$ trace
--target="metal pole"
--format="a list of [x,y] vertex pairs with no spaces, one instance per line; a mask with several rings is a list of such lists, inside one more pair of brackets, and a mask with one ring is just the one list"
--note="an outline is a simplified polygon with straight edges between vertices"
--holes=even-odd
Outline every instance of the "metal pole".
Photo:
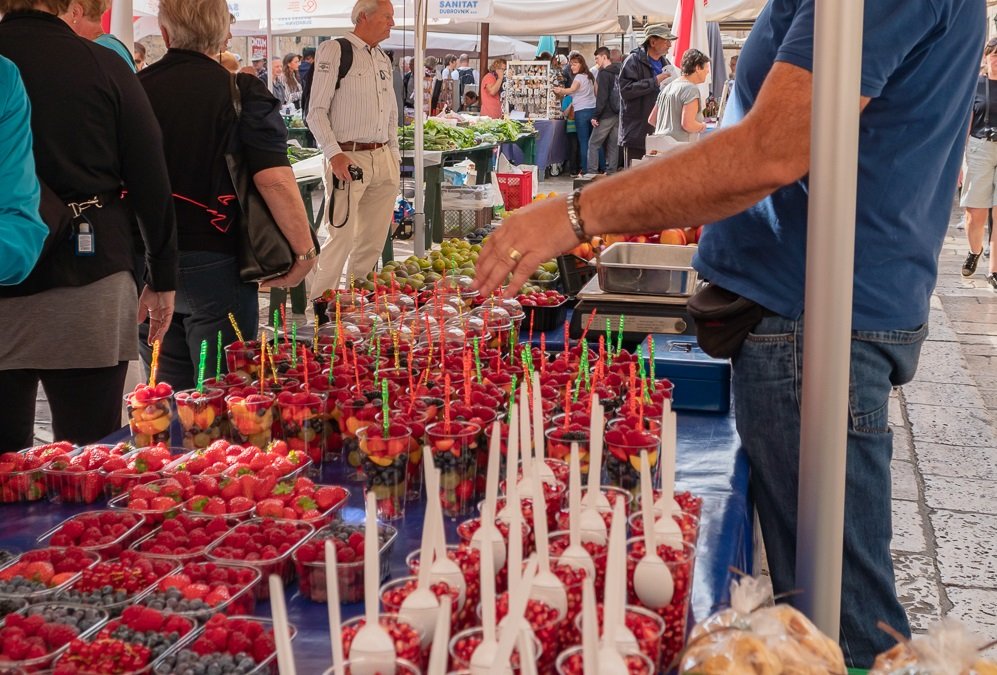
[[798,605],[827,636],[838,637],[841,598],[851,322],[852,310],[859,116],[864,0],[840,0],[816,3],[814,47],[813,104],[805,311],[806,339],[803,361],[803,378],[796,586],[804,592]]
[[273,89],[273,84],[272,61],[274,57],[272,23],[272,4],[271,0],[266,0],[266,16],[267,30],[266,34],[267,44],[267,54],[266,67],[268,88],[272,93]]
[[425,34],[425,24],[427,12],[426,0],[415,0],[415,25],[413,73],[412,77],[415,107],[414,130],[414,166],[415,198],[414,211],[414,254],[422,257],[425,253],[425,232],[426,224],[425,215],[424,154],[424,128],[425,112],[423,107]]

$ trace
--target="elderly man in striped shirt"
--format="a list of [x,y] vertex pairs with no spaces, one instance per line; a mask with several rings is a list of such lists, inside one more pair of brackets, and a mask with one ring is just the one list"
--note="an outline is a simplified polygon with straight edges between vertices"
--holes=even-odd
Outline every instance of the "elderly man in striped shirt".
[[390,0],[358,0],[352,11],[354,30],[343,39],[326,41],[319,46],[316,56],[307,121],[329,164],[326,174],[326,189],[331,204],[329,214],[331,237],[323,247],[312,289],[316,294],[330,288],[338,288],[348,258],[350,278],[362,279],[374,268],[388,233],[399,187],[400,156],[397,133],[398,111],[392,86],[392,66],[388,57],[377,45],[389,36],[394,21],[394,9]]

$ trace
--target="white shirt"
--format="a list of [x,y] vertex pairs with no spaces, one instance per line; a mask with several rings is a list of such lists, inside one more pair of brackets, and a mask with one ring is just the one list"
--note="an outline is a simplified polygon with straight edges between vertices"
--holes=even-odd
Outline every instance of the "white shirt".
[[336,90],[341,53],[340,44],[334,39],[325,41],[318,48],[314,64],[312,91],[307,118],[310,129],[327,159],[341,153],[340,142],[387,143],[396,159],[400,161],[397,132],[398,114],[392,83],[392,66],[386,54],[378,47],[371,47],[352,32],[345,36],[353,44],[353,65]]

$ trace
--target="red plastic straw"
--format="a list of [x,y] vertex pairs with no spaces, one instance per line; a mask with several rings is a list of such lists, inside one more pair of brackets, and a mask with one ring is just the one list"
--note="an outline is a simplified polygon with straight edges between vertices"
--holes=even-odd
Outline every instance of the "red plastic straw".
[[546,338],[544,333],[541,333],[540,340],[540,363],[541,375],[543,378],[546,374],[547,357],[546,348]]
[[636,414],[636,366],[632,361],[629,368],[629,382],[630,408],[631,414]]
[[357,355],[355,343],[352,347],[353,362],[353,366],[358,396],[362,394],[362,389],[360,381],[360,377],[359,372]]
[[534,322],[536,311],[532,311],[530,315],[529,330],[529,335],[528,344],[532,345],[533,341],[534,327]]
[[450,376],[448,372],[444,378],[444,402],[445,432],[449,435],[451,426],[451,399],[452,397]]
[[566,320],[564,324],[563,335],[564,339],[563,354],[563,358],[566,365],[568,364],[569,360],[570,341],[569,336],[569,321]]
[[568,431],[571,414],[571,388],[570,382],[565,385],[564,404],[564,415],[563,428],[566,433]]
[[469,351],[465,350],[463,354],[464,393],[465,404],[469,409],[471,406],[471,355]]
[[304,379],[303,386],[305,394],[310,394],[309,374],[307,354],[307,349],[302,349],[302,365],[304,373]]
[[588,332],[594,321],[596,317],[597,312],[597,308],[593,308],[586,325],[580,338],[580,342],[583,342],[586,338]]

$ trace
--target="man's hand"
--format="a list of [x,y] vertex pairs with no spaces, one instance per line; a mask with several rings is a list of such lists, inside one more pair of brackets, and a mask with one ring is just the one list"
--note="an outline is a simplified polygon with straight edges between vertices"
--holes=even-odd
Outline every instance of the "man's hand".
[[305,261],[296,260],[292,267],[286,275],[264,282],[261,286],[262,289],[278,288],[292,288],[297,286],[309,273],[313,269],[317,262],[317,258]]
[[598,127],[599,125],[599,120],[594,118],[591,121],[593,127]]
[[142,325],[148,317],[150,325],[148,339],[148,344],[152,345],[158,340],[162,340],[171,324],[175,303],[175,291],[157,292],[153,291],[149,286],[145,286],[138,300],[137,323]]
[[517,210],[509,217],[499,229],[489,236],[478,258],[475,286],[485,296],[504,284],[509,274],[514,274],[504,293],[506,297],[515,297],[518,291],[540,264],[574,247],[578,242],[567,216],[566,197],[538,202],[531,206]]
[[344,183],[348,183],[352,181],[349,171],[351,164],[350,158],[343,151],[340,154],[334,155],[330,161],[331,170],[336,177]]
[[664,71],[655,77],[659,85],[668,79],[672,77],[672,73],[667,70]]

